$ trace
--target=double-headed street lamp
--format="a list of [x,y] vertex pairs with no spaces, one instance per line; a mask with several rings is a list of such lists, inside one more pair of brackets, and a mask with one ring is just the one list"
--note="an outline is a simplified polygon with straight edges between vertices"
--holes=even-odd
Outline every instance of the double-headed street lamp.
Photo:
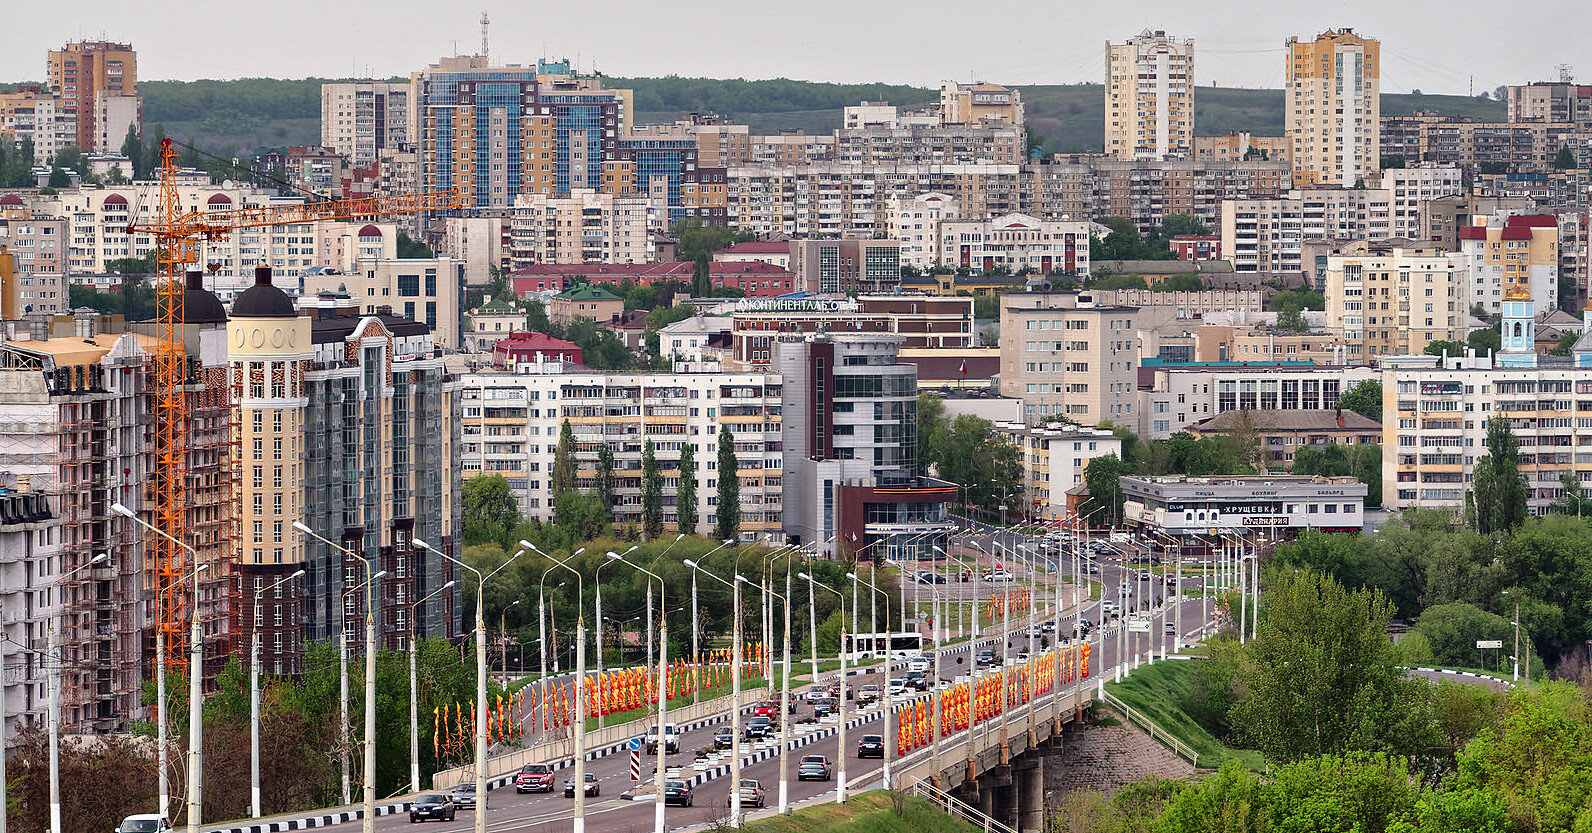
[[[660,618],[657,699],[657,723],[655,819],[655,833],[665,833],[665,786],[667,746],[666,720],[667,698],[667,620],[666,615]],[[620,555],[611,552],[606,554],[610,560],[621,561],[659,582],[659,610],[666,608],[663,599],[665,582],[659,575],[646,568],[627,561]],[[577,781],[577,793],[582,791]]]
[[486,833],[486,763],[487,741],[486,733],[488,721],[486,695],[487,683],[486,631],[484,609],[485,581],[508,566],[525,551],[520,550],[491,572],[483,576],[479,570],[417,538],[413,538],[413,545],[430,551],[476,575],[478,580],[475,636],[477,660],[477,697],[475,726],[475,793],[477,797],[474,824],[475,833]]
[[419,755],[417,678],[418,642],[416,635],[418,628],[414,614],[415,608],[422,605],[433,597],[455,586],[456,581],[450,580],[424,597],[408,605],[407,619],[410,624],[409,655],[409,706],[410,728],[410,789],[417,794],[420,790],[420,766]]
[[[190,628],[188,794],[187,825],[189,833],[199,833],[202,809],[201,794],[203,673],[202,630],[199,612],[199,596],[198,573],[208,568],[209,564],[200,564],[197,552],[193,547],[138,517],[124,505],[113,502],[111,509],[189,552],[193,569],[187,576],[193,580],[193,610]],[[59,801],[57,748],[58,736],[51,736],[51,790],[52,798],[51,815],[52,833],[60,833],[60,805]],[[58,721],[59,679],[58,670],[53,694],[52,721]],[[162,668],[158,679],[163,682],[166,670]],[[102,554],[88,563],[103,560],[106,555]],[[165,662],[162,649],[160,661]],[[164,697],[159,706],[164,709]],[[56,636],[52,627],[51,636]]]
[[[838,719],[838,767],[836,795],[836,804],[843,804],[846,800],[847,773],[846,775],[847,743],[845,697],[847,662],[846,664],[845,637],[844,594],[827,585],[820,584],[809,574],[802,572],[797,575],[808,582],[810,593],[815,586],[837,595],[841,609],[841,628],[839,642],[839,691],[837,711]],[[815,670],[813,685],[817,686],[818,678]],[[816,646],[816,633],[814,633],[814,643]]]
[[[787,561],[786,591],[783,595],[772,591],[772,577],[767,578],[767,585],[763,591],[784,604],[783,631],[783,679],[779,702],[779,710],[781,715],[780,730],[779,769],[780,773],[778,814],[783,815],[789,813],[788,792],[788,758],[790,723],[788,716],[789,709],[791,662],[791,634],[790,573]],[[770,627],[772,627],[772,604],[769,608]],[[743,577],[737,576],[737,580],[745,581]]]
[[[882,768],[883,788],[891,789],[891,771],[890,762],[892,754],[889,742],[891,718],[891,687],[889,683],[890,676],[891,654],[888,643],[884,655],[883,671],[884,677],[883,693],[884,731],[885,745]],[[867,586],[873,593],[886,596],[885,606],[888,614],[888,596],[869,580],[861,578],[857,572],[849,572],[846,577]],[[878,634],[875,627],[873,638],[876,647]],[[870,608],[872,608],[873,598],[870,594]],[[844,682],[842,682],[842,696],[844,696]],[[845,750],[841,748],[840,753],[844,756]]]
[[[731,826],[738,828],[742,823],[740,782],[741,778],[741,756],[739,747],[741,742],[741,722],[742,624],[740,585],[745,579],[736,573],[733,581],[728,581],[713,573],[703,570],[697,561],[686,559],[682,563],[692,570],[694,583],[696,574],[700,572],[721,583],[730,586],[732,590],[732,618],[733,622],[731,679],[733,703],[731,711],[732,752],[729,806],[731,810]],[[842,734],[842,748],[844,739]]]
[[[375,572],[370,560],[351,549],[335,543],[315,532],[300,521],[293,521],[293,527],[301,533],[317,540],[361,562],[366,570],[365,655],[364,776],[362,830],[366,833],[372,833],[374,826],[375,804],[375,698],[376,632],[375,583],[386,571]],[[345,652],[347,642],[345,626],[342,641]]]
[[306,571],[301,569],[255,591],[253,614],[254,618],[251,660],[250,695],[251,703],[251,814],[253,818],[261,818],[261,801],[259,748],[261,717],[260,712],[260,701],[261,645],[260,628],[263,618],[261,611],[262,598],[265,593],[304,575]]

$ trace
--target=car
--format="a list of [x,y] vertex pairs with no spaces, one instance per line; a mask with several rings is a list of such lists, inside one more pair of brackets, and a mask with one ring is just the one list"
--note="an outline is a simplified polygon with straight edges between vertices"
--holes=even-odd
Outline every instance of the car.
[[1037,625],[1029,628],[1026,635],[1035,638],[1042,636],[1045,631],[1042,627]]
[[735,742],[734,731],[729,727],[722,727],[715,732],[714,739],[714,749],[725,749],[733,747]]
[[740,783],[740,801],[742,807],[750,807],[763,808],[766,804],[766,793],[760,781],[756,779],[742,779]]
[[[169,822],[165,817],[158,814],[135,814],[125,817],[116,829],[117,833],[170,833],[171,829]],[[451,809],[449,816],[451,819]]]
[[857,699],[877,699],[880,695],[880,690],[878,685],[874,684],[864,684],[857,690]]
[[930,571],[919,571],[916,576],[916,583],[921,584],[942,584],[946,583],[946,579],[944,575]]
[[884,736],[877,734],[865,734],[859,739],[856,753],[858,758],[873,757],[883,758],[885,754]]
[[1116,614],[1118,611],[1118,606],[1116,602],[1109,600],[1105,600],[1101,602],[1101,609],[1103,614],[1112,615]]
[[744,735],[745,739],[770,737],[774,732],[776,728],[772,718],[766,715],[759,715],[750,718],[744,728]]
[[931,661],[923,658],[915,658],[909,662],[908,667],[909,677],[911,673],[925,673],[931,668]]
[[694,803],[694,787],[687,781],[670,780],[665,782],[664,793],[664,801],[665,805],[673,804],[684,807],[691,807]]
[[994,651],[989,649],[985,649],[978,652],[976,664],[981,666],[999,664],[999,661]]
[[456,786],[448,793],[448,797],[456,808],[475,810],[477,801],[476,788],[474,783],[463,783]]
[[516,793],[539,792],[552,792],[554,788],[554,770],[551,765],[543,763],[531,763],[523,766],[515,779]]
[[1056,629],[1056,625],[1055,621],[1045,621],[1040,627],[1042,633],[1053,633]]
[[[584,774],[585,786],[584,794],[588,797],[600,796],[600,785],[595,774],[588,772]],[[573,798],[575,793],[574,786],[574,778],[565,779],[564,788],[564,796],[567,798]]]
[[1025,663],[1029,660],[1029,655],[1027,651],[1020,651],[1017,655],[1017,662],[1020,664]]
[[800,761],[798,771],[798,781],[811,780],[831,781],[833,776],[833,770],[829,759],[822,755],[804,755]]
[[[664,740],[665,754],[676,754],[679,750],[679,735],[674,724],[664,724]],[[657,737],[657,727],[653,726],[648,731],[645,741],[646,754],[656,754],[658,742]]]
[[985,575],[983,580],[994,582],[1007,582],[1014,581],[1015,577],[1011,572],[1004,570],[998,570]]
[[758,702],[753,710],[753,716],[773,716],[778,714],[779,710],[779,704],[777,700],[766,700]]
[[1087,567],[1087,572],[1090,574],[1100,574],[1100,566],[1096,563],[1090,562]]
[[[409,813],[410,822],[414,823],[424,819],[430,819],[442,821],[452,821],[456,813],[456,807],[447,794],[433,793],[419,796],[411,803]],[[119,829],[124,833],[130,833],[125,826]]]
[[1175,586],[1178,582],[1178,576],[1174,574],[1169,574],[1164,577],[1164,583],[1167,585],[1171,585]]
[[828,696],[825,688],[816,685],[811,687],[805,692],[804,699],[810,704],[823,699]]
[[891,678],[889,682],[888,692],[892,697],[904,695],[907,688],[907,680],[903,678]]
[[1178,631],[1177,626],[1175,622],[1167,622],[1164,627],[1164,633],[1172,635],[1176,635]]
[[813,709],[814,717],[819,718],[827,716],[834,713],[837,707],[837,701],[830,698],[826,698],[813,702]]
[[928,687],[928,681],[924,671],[909,671],[905,679],[905,683],[909,686],[919,691],[926,691]]

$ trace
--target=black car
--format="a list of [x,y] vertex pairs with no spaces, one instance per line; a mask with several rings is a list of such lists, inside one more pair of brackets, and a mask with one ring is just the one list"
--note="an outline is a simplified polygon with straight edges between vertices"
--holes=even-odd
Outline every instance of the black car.
[[928,687],[928,681],[924,672],[920,671],[909,671],[905,677],[907,685],[919,691],[926,691]]
[[916,582],[920,584],[942,584],[946,583],[945,575],[931,571],[919,571],[916,577]]
[[993,650],[986,649],[980,651],[977,657],[977,664],[981,666],[990,665],[997,665],[1001,664],[1001,660]]
[[776,726],[768,716],[753,716],[745,725],[744,734],[746,739],[770,737],[774,733]]
[[683,781],[665,781],[664,800],[665,805],[674,804],[685,807],[694,806],[694,789],[690,783]]
[[721,749],[731,748],[734,744],[735,740],[733,730],[728,727],[723,727],[716,731],[714,737],[714,749]]
[[814,717],[819,718],[827,716],[835,712],[836,708],[836,702],[830,698],[814,701],[813,706]]
[[884,736],[877,734],[867,734],[862,736],[857,745],[857,758],[874,757],[883,758],[885,754]]
[[[588,797],[600,796],[600,786],[594,773],[587,772],[584,776],[585,784],[585,795]],[[564,789],[564,796],[567,798],[574,798],[574,779],[570,778],[565,780]]]
[[447,794],[427,794],[418,797],[410,806],[410,819],[411,823],[426,819],[445,821],[450,821],[454,819],[457,808]]

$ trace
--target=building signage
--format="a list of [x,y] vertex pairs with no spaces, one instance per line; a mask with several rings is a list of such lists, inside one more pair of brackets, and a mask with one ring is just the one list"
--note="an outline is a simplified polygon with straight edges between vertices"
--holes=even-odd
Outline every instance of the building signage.
[[1462,393],[1462,385],[1458,382],[1429,382],[1421,384],[1421,393],[1424,395],[1449,395]]
[[1503,645],[1502,640],[1477,640],[1475,644],[1477,649],[1501,649]]
[[857,302],[839,299],[832,300],[818,299],[773,299],[748,299],[737,302],[734,308],[736,312],[856,312]]
[[1275,526],[1289,526],[1289,518],[1286,516],[1253,515],[1255,516],[1246,516],[1242,518],[1242,525],[1252,527]]

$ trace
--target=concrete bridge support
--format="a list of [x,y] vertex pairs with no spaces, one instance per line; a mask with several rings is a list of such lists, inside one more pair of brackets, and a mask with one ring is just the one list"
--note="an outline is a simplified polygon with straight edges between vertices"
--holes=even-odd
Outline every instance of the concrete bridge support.
[[1016,800],[1015,826],[1023,833],[1038,833],[1044,829],[1045,802],[1044,798],[1043,755],[1026,755],[1014,763],[1012,775],[1013,790]]

